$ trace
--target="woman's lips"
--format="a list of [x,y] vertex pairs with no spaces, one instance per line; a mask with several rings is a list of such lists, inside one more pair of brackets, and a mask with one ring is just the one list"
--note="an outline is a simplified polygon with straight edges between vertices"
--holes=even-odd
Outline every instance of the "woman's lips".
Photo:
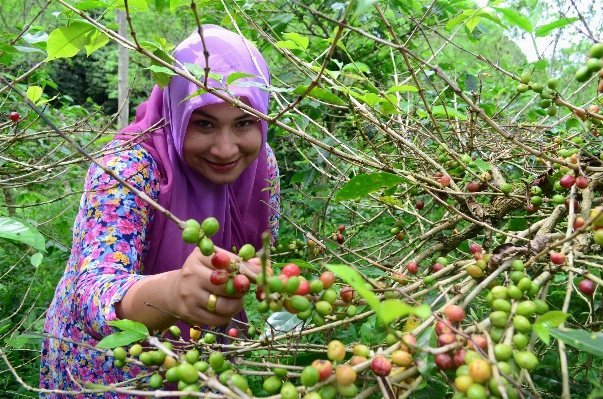
[[217,172],[228,172],[232,170],[237,166],[238,162],[238,160],[235,161],[230,163],[214,163],[207,160],[206,161],[209,167],[213,170]]

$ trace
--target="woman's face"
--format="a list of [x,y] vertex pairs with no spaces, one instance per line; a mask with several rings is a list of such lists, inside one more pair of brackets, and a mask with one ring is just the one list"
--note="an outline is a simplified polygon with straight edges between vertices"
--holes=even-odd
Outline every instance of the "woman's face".
[[[261,150],[262,140],[261,122],[255,117],[246,113],[226,102],[196,108],[191,115],[186,132],[183,145],[183,156],[186,163],[192,168],[209,180],[217,184],[226,184],[234,182],[247,167],[256,160]],[[250,105],[247,99],[241,99],[245,104]]]

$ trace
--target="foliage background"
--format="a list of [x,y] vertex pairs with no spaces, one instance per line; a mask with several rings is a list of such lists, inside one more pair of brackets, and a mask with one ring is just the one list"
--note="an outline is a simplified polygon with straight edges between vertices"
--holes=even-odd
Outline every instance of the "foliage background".
[[[358,267],[368,277],[385,281],[386,271],[365,261],[366,257],[390,269],[403,271],[409,259],[420,261],[422,275],[426,275],[436,256],[445,255],[452,261],[467,260],[469,239],[491,249],[506,241],[504,234],[472,227],[471,221],[456,218],[452,208],[471,216],[460,195],[450,195],[444,208],[424,186],[440,167],[452,175],[460,189],[483,173],[478,166],[458,174],[447,164],[454,155],[470,154],[496,167],[502,179],[512,183],[529,182],[551,168],[495,132],[461,99],[461,92],[484,110],[485,114],[529,148],[554,155],[553,138],[560,137],[564,148],[579,147],[584,157],[600,154],[601,141],[563,106],[553,118],[536,105],[537,96],[516,94],[518,76],[525,71],[532,72],[533,81],[543,82],[552,75],[560,80],[559,94],[577,107],[598,102],[595,82],[586,87],[574,79],[575,70],[584,62],[592,40],[601,34],[600,1],[586,3],[523,1],[495,2],[488,6],[514,11],[510,14],[468,1],[389,1],[378,2],[384,17],[366,1],[368,8],[346,22],[366,35],[347,29],[325,65],[327,71],[319,84],[331,94],[311,93],[278,120],[306,136],[271,125],[268,138],[280,161],[283,214],[279,242],[284,248],[275,261],[301,258],[315,265],[345,261]],[[0,102],[0,184],[4,193],[0,215],[18,218],[34,225],[45,237],[46,252],[38,267],[30,261],[36,250],[15,242],[2,241],[0,256],[0,338],[7,358],[27,385],[37,386],[39,340],[9,341],[25,332],[42,332],[44,316],[69,255],[72,226],[88,164],[57,136],[11,91],[2,88]],[[0,43],[9,43],[22,32],[26,32],[13,45],[0,46],[0,74],[9,79],[20,78],[18,88],[42,87],[45,114],[93,155],[114,133],[113,117],[118,108],[116,97],[117,45],[113,42],[92,53],[45,62],[47,34],[79,17],[57,2],[42,3],[7,0],[0,5]],[[255,42],[271,66],[275,95],[270,114],[277,115],[286,102],[294,102],[301,91],[291,91],[299,85],[307,87],[322,64],[336,34],[334,21],[343,18],[349,3],[334,1],[214,2],[201,0],[197,5],[201,22],[233,26],[229,14],[245,36]],[[543,397],[560,396],[564,370],[574,397],[586,397],[601,382],[600,359],[569,349],[569,371],[561,369],[557,346],[536,345],[543,365],[532,377]],[[154,35],[176,44],[197,26],[188,3],[148,1],[148,11],[131,13],[132,23],[140,40],[153,41]],[[350,177],[380,170],[392,171],[415,180],[350,201],[335,201],[335,194]],[[154,81],[147,56],[131,51],[131,112],[148,97]],[[375,334],[374,316],[345,330],[330,331],[307,338],[309,343],[322,344],[335,337],[348,344],[358,341],[382,344],[384,334]],[[593,299],[574,294],[569,305],[572,315],[566,324],[598,331],[601,318],[600,291]],[[507,233],[519,232],[551,215],[555,207],[549,203],[537,214],[526,214],[524,203],[488,225]],[[563,309],[574,276],[568,271],[556,274],[548,286],[550,309]],[[33,396],[0,364],[0,392]],[[535,40],[538,29],[561,17],[584,18]],[[588,241],[578,243],[600,278],[600,248]],[[85,10],[101,24],[112,26],[115,12],[105,6]],[[452,392],[441,377],[434,376],[436,383],[416,392],[416,397]],[[469,313],[476,322],[487,316],[484,294],[469,305]],[[392,32],[416,57],[407,59],[382,41],[393,42]],[[308,231],[329,249],[316,255],[306,245]],[[345,246],[339,247],[330,237],[340,224],[347,225]],[[407,239],[397,242],[389,232],[401,219]],[[492,188],[478,199],[482,207],[499,197]],[[438,67],[440,72],[458,85],[457,91],[419,59]],[[552,231],[566,233],[566,215],[555,220]],[[292,31],[309,40],[305,48],[290,41]],[[462,231],[471,231],[457,246],[446,239]],[[24,119],[17,126],[7,119],[10,111],[18,111]],[[420,298],[429,304],[440,295],[432,290]],[[398,85],[412,86],[420,91],[386,91]],[[424,151],[433,163],[411,151],[409,143]],[[297,254],[286,251],[295,240],[302,241]],[[297,365],[309,363],[314,355],[297,356]],[[600,191],[593,185],[593,205],[601,203]],[[568,139],[583,136],[585,145],[575,147]],[[263,318],[251,310],[250,319],[261,327]],[[413,204],[420,199],[427,204],[419,213]],[[445,144],[453,151],[444,158],[441,144]],[[384,93],[390,94],[397,108],[390,105]],[[249,298],[249,309],[253,309],[255,299]],[[443,230],[435,227],[450,221]],[[361,114],[366,110],[377,119]],[[600,180],[600,170],[592,175]],[[546,267],[541,263],[534,273]]]

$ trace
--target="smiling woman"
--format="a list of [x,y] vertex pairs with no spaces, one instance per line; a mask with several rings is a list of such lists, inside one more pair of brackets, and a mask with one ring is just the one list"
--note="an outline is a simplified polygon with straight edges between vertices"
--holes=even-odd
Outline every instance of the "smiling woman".
[[[113,357],[94,349],[98,341],[116,331],[107,322],[118,319],[128,319],[144,323],[149,330],[161,331],[178,322],[184,341],[189,339],[189,325],[216,326],[224,333],[233,326],[243,329],[236,321],[246,321],[243,293],[226,293],[225,285],[213,285],[210,278],[215,268],[210,257],[204,256],[195,245],[183,242],[180,228],[94,165],[89,170],[74,229],[72,253],[47,315],[45,330],[52,338],[44,339],[41,360],[41,397],[60,398],[73,396],[51,392],[58,390],[77,391],[88,383],[108,384],[126,381],[146,372],[144,368],[131,363],[115,366]],[[208,217],[216,217],[220,230],[211,237],[221,258],[226,258],[226,264],[239,257],[227,251],[248,244],[261,248],[263,232],[271,231],[273,239],[277,235],[279,200],[278,167],[272,151],[266,142],[268,124],[209,93],[190,97],[199,87],[176,75],[164,89],[155,86],[149,100],[138,107],[135,121],[110,143],[102,161],[178,218],[201,221]],[[204,50],[208,50],[210,70],[225,77],[240,71],[258,78],[245,78],[265,84],[269,81],[269,72],[261,55],[255,47],[243,38],[220,27],[203,25],[204,46],[197,31],[177,47],[174,53],[175,65],[184,69],[191,64],[205,66]],[[267,113],[269,94],[254,87],[228,86],[228,93],[259,112]],[[252,259],[246,263],[251,272],[260,272],[259,260]],[[224,82],[209,80],[209,86],[224,88]],[[128,397],[124,394],[107,393],[104,397]]]
[[[262,144],[262,137],[261,124],[258,119],[227,103],[219,103],[202,107],[193,111],[185,135],[183,147],[183,156],[186,163],[192,168],[209,180],[217,184],[226,184],[234,182],[243,171],[256,160],[260,152]],[[245,98],[243,102],[250,106],[249,101]]]

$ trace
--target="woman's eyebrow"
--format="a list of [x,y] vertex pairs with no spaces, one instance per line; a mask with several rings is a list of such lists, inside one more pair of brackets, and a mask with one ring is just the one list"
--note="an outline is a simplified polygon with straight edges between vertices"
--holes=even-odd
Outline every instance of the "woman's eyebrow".
[[[205,112],[200,109],[197,109],[193,111],[193,114],[197,114],[205,117],[210,119],[217,120],[217,118]],[[234,120],[240,120],[245,119],[248,117],[253,117],[253,115],[245,113],[243,113],[243,114],[235,118]]]

